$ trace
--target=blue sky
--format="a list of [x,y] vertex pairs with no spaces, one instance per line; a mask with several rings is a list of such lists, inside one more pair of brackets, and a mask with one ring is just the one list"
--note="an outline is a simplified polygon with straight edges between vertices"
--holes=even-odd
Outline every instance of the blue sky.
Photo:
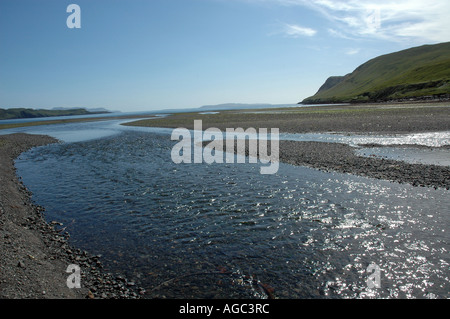
[[[131,111],[158,110],[168,108],[189,108],[222,103],[270,103],[275,104],[296,103],[315,93],[320,86],[330,75],[345,75],[371,58],[414,46],[450,41],[450,0],[361,0],[144,0],[0,0],[0,107],[26,107],[41,108],[68,107],[107,108],[112,110]],[[65,11],[72,2],[81,8],[81,29],[69,29],[65,23],[70,14]]]

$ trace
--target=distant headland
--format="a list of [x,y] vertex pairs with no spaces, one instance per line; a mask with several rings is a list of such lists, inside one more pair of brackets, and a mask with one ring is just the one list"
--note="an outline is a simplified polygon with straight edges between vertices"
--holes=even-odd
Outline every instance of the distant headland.
[[0,108],[0,120],[14,119],[37,118],[45,117],[66,116],[93,115],[94,114],[104,114],[111,112],[103,108],[92,109],[80,108],[75,108],[71,109],[67,108],[40,109],[24,108],[12,108],[4,109]]
[[428,100],[450,100],[450,42],[416,47],[378,57],[366,62],[351,73],[344,76],[333,76],[327,79],[314,96],[304,99],[300,104],[358,103],[389,102],[397,101]]

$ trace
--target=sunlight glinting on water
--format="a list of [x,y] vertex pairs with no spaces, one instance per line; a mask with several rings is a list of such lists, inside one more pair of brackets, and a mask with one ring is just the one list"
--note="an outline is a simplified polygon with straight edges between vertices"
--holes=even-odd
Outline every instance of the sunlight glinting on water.
[[[46,217],[66,224],[74,244],[101,256],[110,269],[121,272],[148,288],[152,297],[210,297],[263,298],[267,296],[254,283],[264,284],[280,298],[331,297],[347,298],[444,297],[448,296],[448,237],[445,231],[449,225],[449,217],[445,212],[450,205],[448,191],[421,188],[341,174],[325,173],[310,169],[281,164],[278,174],[266,176],[259,174],[258,164],[194,164],[176,165],[168,160],[173,143],[168,134],[149,133],[139,130],[130,130],[107,138],[52,145],[27,152],[17,161],[18,172],[34,195],[33,199],[47,208]],[[368,289],[366,267],[375,262],[381,269],[383,286],[379,289]],[[177,285],[159,286],[162,282],[179,277],[185,278]]]

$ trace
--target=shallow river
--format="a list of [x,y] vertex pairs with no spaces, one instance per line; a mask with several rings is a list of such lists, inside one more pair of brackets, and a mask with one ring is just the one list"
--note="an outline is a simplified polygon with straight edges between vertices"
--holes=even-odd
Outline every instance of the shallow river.
[[99,255],[109,270],[126,276],[147,289],[147,297],[190,298],[265,298],[270,294],[279,298],[449,298],[449,264],[450,196],[447,190],[422,188],[342,174],[323,173],[312,169],[281,164],[276,175],[260,175],[260,164],[173,164],[170,155],[173,145],[167,130],[127,128],[119,127],[118,121],[101,124],[89,123],[28,129],[30,133],[51,133],[67,142],[33,149],[21,155],[16,162],[18,173],[34,195],[33,200],[46,208],[46,219],[63,223],[74,245]]

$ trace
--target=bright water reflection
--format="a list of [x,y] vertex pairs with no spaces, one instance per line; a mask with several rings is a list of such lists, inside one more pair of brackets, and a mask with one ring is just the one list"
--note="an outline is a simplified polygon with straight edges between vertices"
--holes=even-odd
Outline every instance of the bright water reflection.
[[386,146],[393,145],[414,145],[434,147],[439,147],[447,145],[450,145],[450,132],[438,132],[418,133],[399,135],[369,135],[347,134],[335,133],[337,134],[325,133],[316,133],[294,134],[281,134],[280,139],[299,141],[316,141],[321,142],[342,143],[357,147],[358,146],[368,144],[374,144]]

